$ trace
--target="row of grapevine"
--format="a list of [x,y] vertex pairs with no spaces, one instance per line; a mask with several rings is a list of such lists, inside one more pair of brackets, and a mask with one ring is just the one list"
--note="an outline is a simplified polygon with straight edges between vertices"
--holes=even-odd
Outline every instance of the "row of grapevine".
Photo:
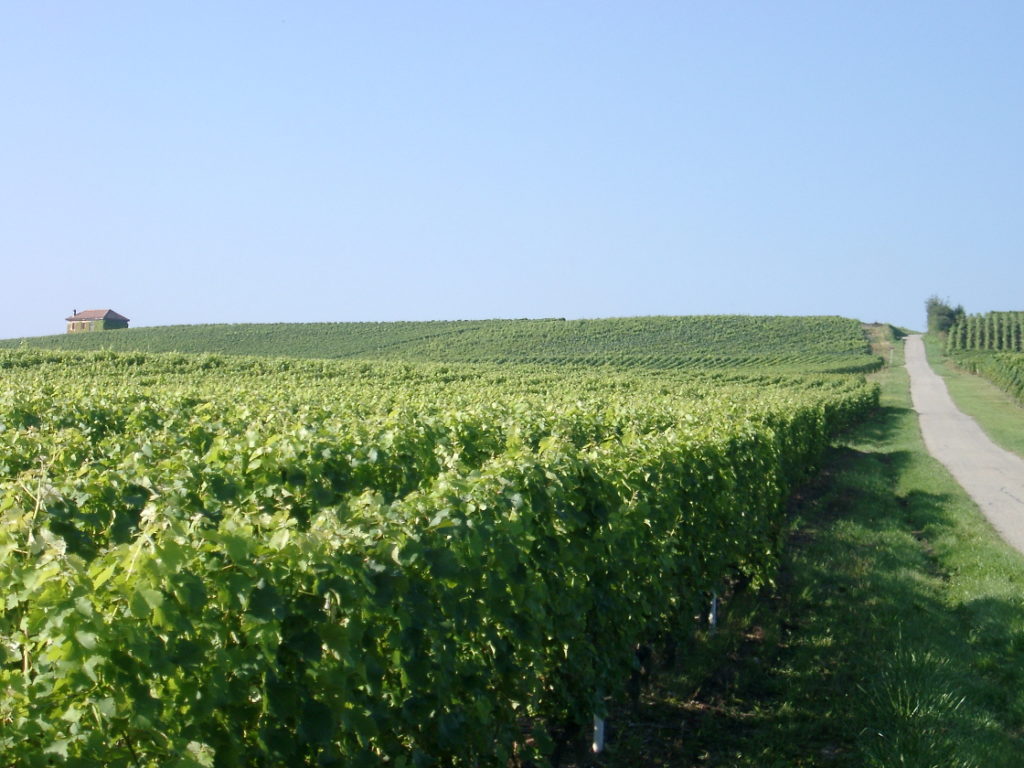
[[982,350],[1019,352],[1024,351],[1024,312],[991,312],[984,314],[967,315],[949,329],[947,336],[947,352],[952,353],[963,351]]
[[877,405],[877,389],[854,377],[721,374],[715,378],[508,367],[349,363],[26,351],[0,354],[0,730],[0,764],[26,766],[506,765],[510,757],[544,753],[546,722],[586,721],[628,679],[636,643],[679,630],[730,573],[763,582],[774,574],[786,494],[815,464],[829,438]]
[[1017,353],[997,353],[961,352],[953,355],[953,360],[960,366],[991,381],[1018,400],[1024,403],[1024,355]]

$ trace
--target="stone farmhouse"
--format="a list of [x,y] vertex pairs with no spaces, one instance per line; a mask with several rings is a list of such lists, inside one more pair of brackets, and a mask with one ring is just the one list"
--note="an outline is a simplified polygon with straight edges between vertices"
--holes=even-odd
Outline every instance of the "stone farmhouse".
[[110,309],[96,310],[74,311],[73,315],[66,318],[67,326],[67,333],[71,333],[128,328],[129,319]]

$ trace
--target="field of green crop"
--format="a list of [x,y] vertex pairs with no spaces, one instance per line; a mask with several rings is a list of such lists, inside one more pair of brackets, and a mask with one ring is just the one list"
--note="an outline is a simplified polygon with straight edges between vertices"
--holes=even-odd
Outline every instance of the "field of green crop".
[[1024,401],[1024,312],[990,312],[983,314],[967,315],[953,325],[946,334],[945,353],[959,366],[991,381],[1020,401]]
[[983,314],[966,315],[948,330],[946,339],[948,352],[972,351],[985,350],[990,351],[1019,352],[1024,351],[1024,312],[991,312]]
[[357,323],[204,325],[145,328],[0,341],[0,348],[34,347],[60,349],[232,354],[321,358],[381,359],[432,362],[478,362],[573,365],[611,365],[663,369],[690,368],[763,368],[828,372],[865,371],[876,367],[858,321],[835,317],[788,317],[697,316],[575,320],[511,320]]
[[[830,356],[816,320],[771,321],[747,320],[747,357],[757,357],[775,332],[778,368],[661,369],[576,365],[304,359],[23,349],[0,351],[0,748],[2,765],[211,766],[248,765],[507,765],[510,758],[545,760],[551,725],[588,722],[629,679],[637,645],[687,630],[712,592],[737,579],[759,583],[774,576],[787,496],[814,468],[831,438],[877,406],[878,390],[857,374],[796,374],[783,347],[814,349],[820,361]],[[873,364],[854,325],[844,322],[834,357]],[[627,338],[582,339],[580,348],[627,349]],[[715,333],[724,340],[739,321],[727,317]]]

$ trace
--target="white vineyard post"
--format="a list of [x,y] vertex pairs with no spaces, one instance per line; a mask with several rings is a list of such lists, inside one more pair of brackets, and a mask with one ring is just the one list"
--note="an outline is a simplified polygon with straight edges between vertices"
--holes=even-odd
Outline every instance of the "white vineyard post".
[[712,633],[717,629],[718,617],[718,599],[717,592],[713,590],[708,617],[709,626]]
[[592,751],[595,753],[600,753],[604,751],[605,737],[605,723],[604,719],[594,714],[593,723],[593,732]]

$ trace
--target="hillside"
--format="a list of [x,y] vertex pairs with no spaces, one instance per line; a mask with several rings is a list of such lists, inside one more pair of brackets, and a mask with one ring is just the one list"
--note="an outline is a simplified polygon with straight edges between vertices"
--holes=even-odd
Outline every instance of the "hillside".
[[0,349],[24,346],[54,349],[203,353],[313,358],[461,362],[606,365],[667,369],[684,368],[785,368],[804,371],[839,372],[872,370],[880,361],[872,356],[860,323],[840,317],[690,316],[567,320],[551,319],[367,323],[243,324],[171,326],[5,340],[0,341]]

